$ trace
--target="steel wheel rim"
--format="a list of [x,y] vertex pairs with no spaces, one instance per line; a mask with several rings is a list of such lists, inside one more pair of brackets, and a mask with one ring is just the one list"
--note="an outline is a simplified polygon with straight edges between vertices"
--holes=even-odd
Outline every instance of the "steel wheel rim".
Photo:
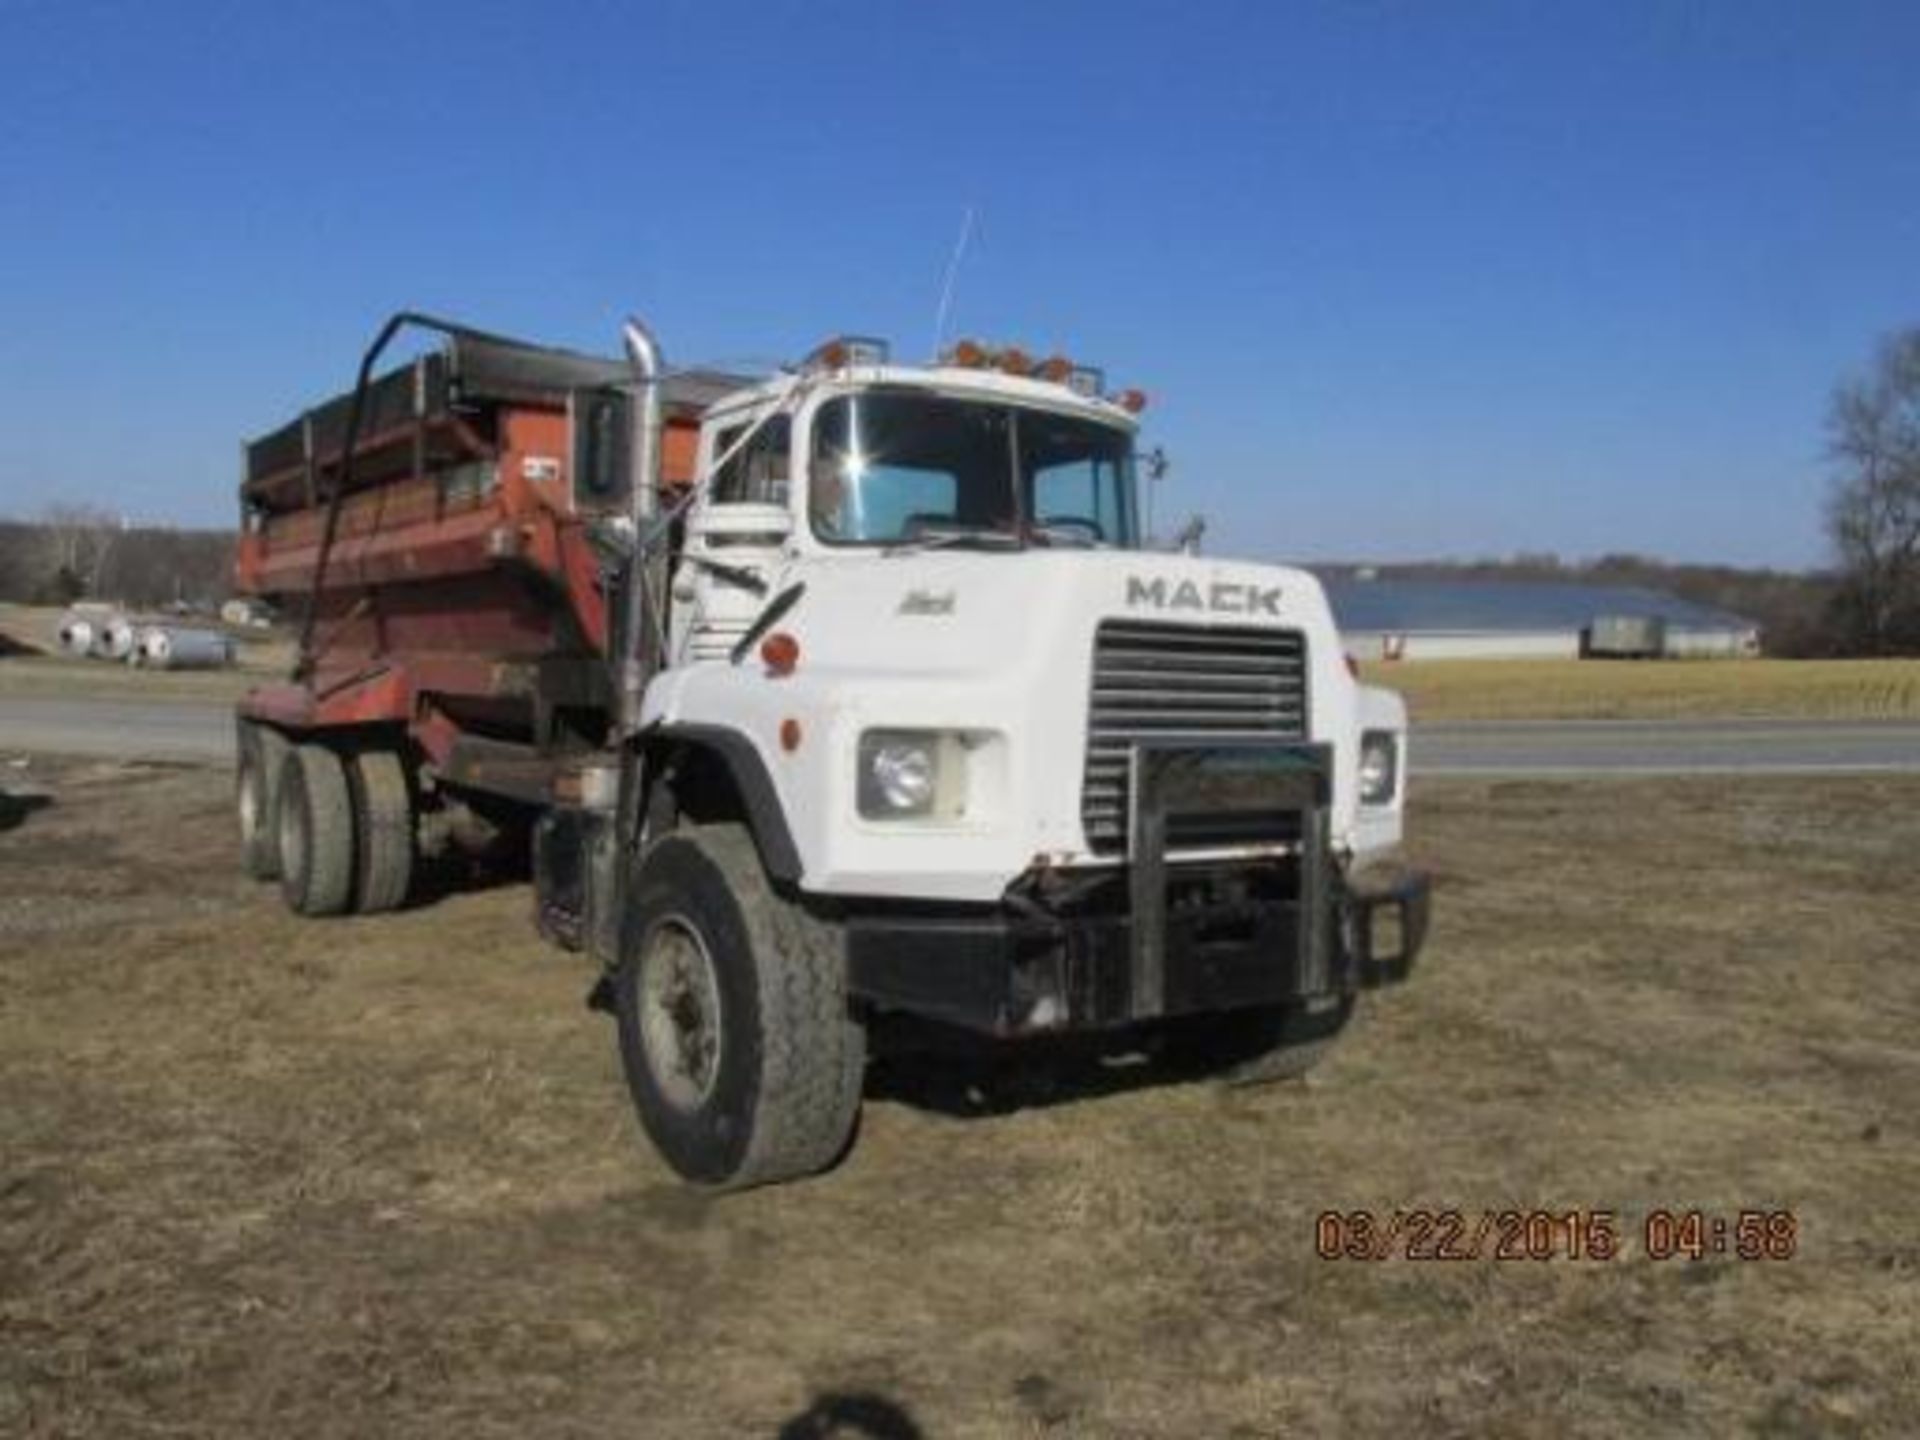
[[694,1110],[711,1098],[721,1065],[722,1035],[718,978],[710,953],[698,929],[680,915],[659,919],[647,933],[640,957],[638,1009],[645,1062],[658,1090],[671,1105],[682,1111]]

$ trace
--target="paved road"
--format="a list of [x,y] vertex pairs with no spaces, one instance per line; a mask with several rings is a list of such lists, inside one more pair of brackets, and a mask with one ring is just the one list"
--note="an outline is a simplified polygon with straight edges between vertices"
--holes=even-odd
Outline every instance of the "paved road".
[[141,701],[82,697],[0,697],[0,758],[26,751],[132,759],[231,764],[234,746],[232,708],[201,701]]
[[[1920,769],[1920,724],[1905,722],[1768,721],[1530,722],[1447,723],[1417,727],[1412,741],[1415,776],[1568,776],[1709,773],[1829,773]],[[209,702],[0,696],[0,756],[26,751],[231,764],[233,748],[231,710]]]

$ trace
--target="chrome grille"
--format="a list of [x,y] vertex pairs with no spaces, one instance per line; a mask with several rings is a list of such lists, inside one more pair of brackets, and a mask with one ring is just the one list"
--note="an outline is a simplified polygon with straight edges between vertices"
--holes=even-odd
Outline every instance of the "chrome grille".
[[[1247,627],[1207,627],[1109,619],[1096,629],[1082,813],[1087,842],[1096,853],[1124,851],[1129,820],[1130,750],[1135,741],[1152,737],[1194,737],[1208,740],[1305,738],[1307,731],[1306,643],[1301,632]],[[1182,849],[1232,845],[1286,837],[1284,817],[1220,817],[1217,823],[1192,815],[1170,823],[1169,843]]]

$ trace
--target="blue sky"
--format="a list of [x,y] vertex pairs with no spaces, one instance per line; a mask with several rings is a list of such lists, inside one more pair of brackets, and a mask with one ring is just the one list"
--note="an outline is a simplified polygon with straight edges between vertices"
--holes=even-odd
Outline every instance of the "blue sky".
[[540,340],[607,349],[626,310],[648,316],[674,361],[793,357],[836,330],[882,333],[912,358],[929,350],[942,273],[968,206],[978,218],[955,294],[953,332],[1079,355],[1153,394],[1148,430],[1176,462],[1156,501],[1163,517],[1206,512],[1215,551],[1306,558],[1608,551],[1795,566],[1819,563],[1824,400],[1887,331],[1920,318],[1920,8],[1907,3],[1146,5],[151,4],[0,0],[0,512],[29,515],[53,499],[91,499],[144,519],[229,524],[239,441],[345,384],[367,335],[391,309],[425,307]]

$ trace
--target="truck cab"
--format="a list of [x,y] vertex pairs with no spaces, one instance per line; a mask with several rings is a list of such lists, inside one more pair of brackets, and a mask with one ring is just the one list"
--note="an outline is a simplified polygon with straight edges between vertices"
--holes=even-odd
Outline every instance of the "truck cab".
[[[936,367],[892,366],[876,342],[836,341],[792,375],[727,396],[701,424],[699,485],[684,504],[684,534],[672,572],[665,663],[646,693],[646,726],[721,725],[743,733],[764,763],[802,860],[801,888],[825,894],[990,902],[1036,863],[1058,872],[1123,866],[1133,848],[1133,748],[1184,739],[1323,746],[1330,846],[1345,860],[1382,856],[1400,841],[1406,718],[1396,696],[1354,680],[1318,582],[1307,571],[1151,549],[1140,531],[1136,450],[1141,398],[1103,396],[1096,373],[1059,363],[1008,374],[988,351],[964,344]],[[1285,820],[1255,814],[1210,824],[1183,820],[1168,851],[1175,864],[1284,854],[1298,842]],[[755,629],[772,596],[795,596],[776,624]],[[734,654],[751,630],[753,654]]]

